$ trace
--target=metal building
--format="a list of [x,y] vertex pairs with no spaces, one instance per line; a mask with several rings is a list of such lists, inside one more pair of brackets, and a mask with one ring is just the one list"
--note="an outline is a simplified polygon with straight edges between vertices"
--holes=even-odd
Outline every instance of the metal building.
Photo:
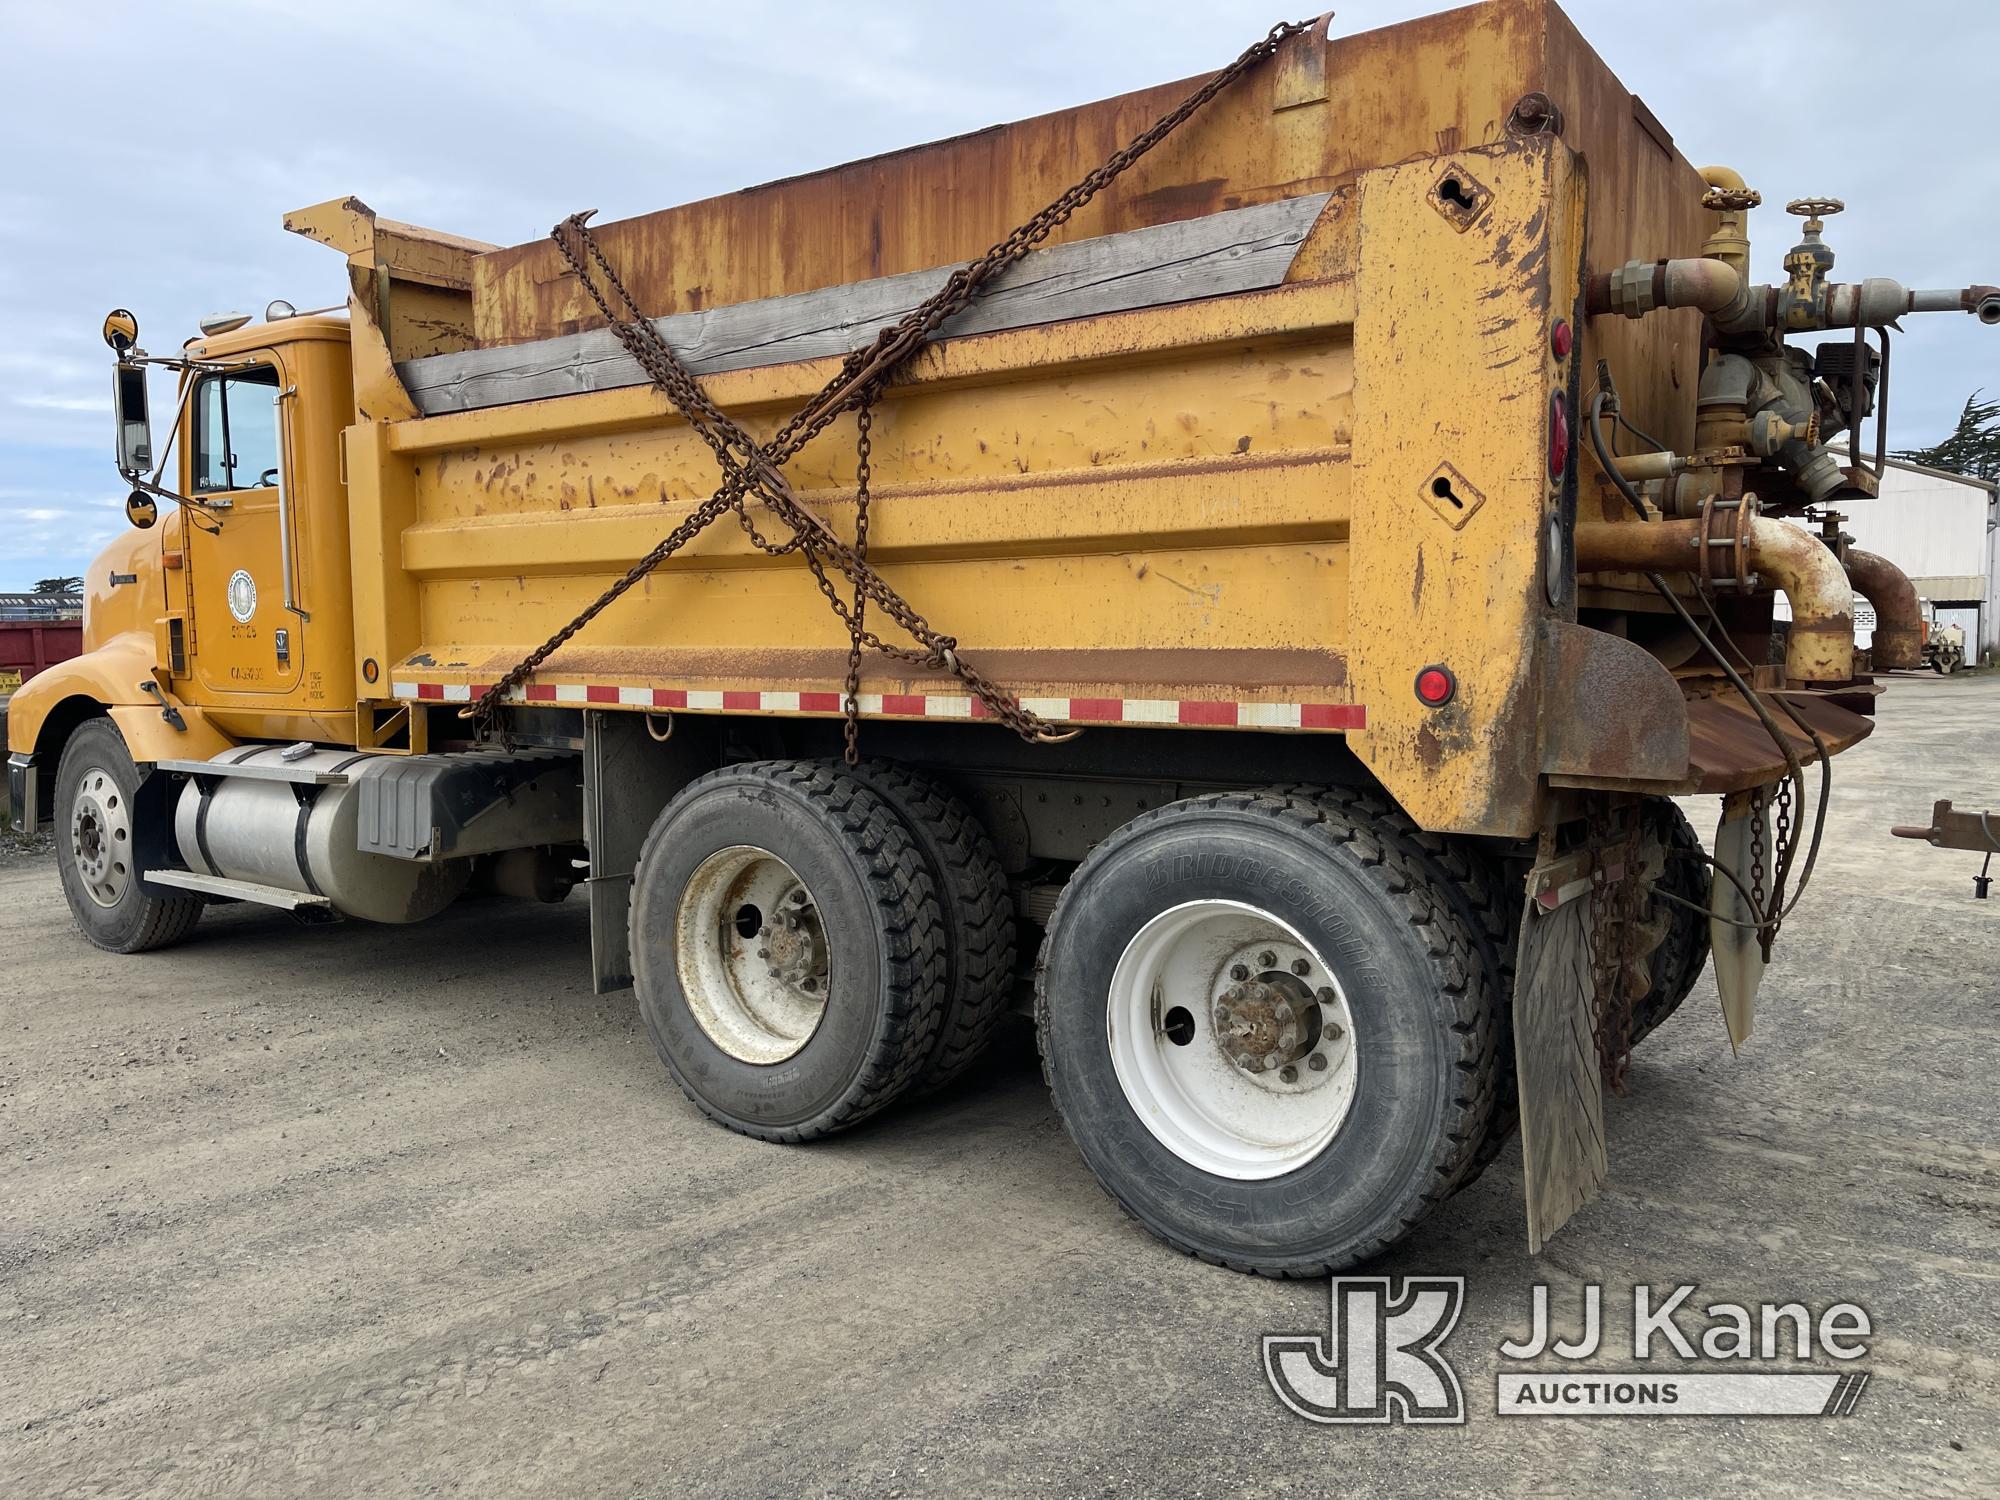
[[1840,505],[1844,528],[1862,549],[1893,559],[1911,578],[1920,596],[1936,608],[1940,622],[1963,625],[1969,647],[1976,640],[1978,657],[2000,650],[2000,594],[1996,594],[1996,525],[2000,525],[2000,485],[1890,459],[1877,499]]

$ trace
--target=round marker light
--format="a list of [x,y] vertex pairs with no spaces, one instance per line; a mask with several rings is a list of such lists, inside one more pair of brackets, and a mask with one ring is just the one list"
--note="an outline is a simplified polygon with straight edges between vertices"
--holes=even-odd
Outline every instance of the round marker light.
[[1558,320],[1553,327],[1551,333],[1551,347],[1554,357],[1558,360],[1566,360],[1572,352],[1574,341],[1573,329],[1566,320]]
[[1431,707],[1440,707],[1448,703],[1455,694],[1455,678],[1449,669],[1441,665],[1431,665],[1421,670],[1415,678],[1415,692],[1420,701]]
[[1549,426],[1549,474],[1552,479],[1561,479],[1567,471],[1570,453],[1570,430],[1566,403],[1561,393],[1551,396]]

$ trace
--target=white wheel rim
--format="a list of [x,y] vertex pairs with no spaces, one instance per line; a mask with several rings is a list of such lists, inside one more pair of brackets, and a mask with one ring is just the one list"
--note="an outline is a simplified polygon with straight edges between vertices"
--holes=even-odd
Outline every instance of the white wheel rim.
[[127,799],[109,773],[96,766],[84,770],[70,808],[70,846],[77,874],[89,898],[100,907],[111,908],[119,904],[130,885],[133,856],[129,805]]
[[1212,1175],[1241,1180],[1267,1180],[1313,1161],[1336,1135],[1352,1108],[1358,1073],[1351,1009],[1335,971],[1289,924],[1254,906],[1222,899],[1177,905],[1150,920],[1129,943],[1114,969],[1106,1015],[1110,1055],[1124,1095],[1148,1130],[1181,1160]]
[[761,1066],[783,1062],[805,1047],[824,1016],[830,978],[828,944],[816,901],[794,871],[779,857],[753,846],[731,846],[708,856],[691,875],[683,891],[676,919],[676,963],[681,989],[698,1024],[716,1046],[739,1061]]

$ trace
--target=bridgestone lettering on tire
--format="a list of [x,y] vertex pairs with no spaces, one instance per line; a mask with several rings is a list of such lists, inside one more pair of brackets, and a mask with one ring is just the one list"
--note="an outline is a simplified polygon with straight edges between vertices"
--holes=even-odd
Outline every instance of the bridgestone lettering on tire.
[[[1274,1276],[1322,1275],[1373,1256],[1409,1232],[1462,1180],[1493,1116],[1497,1001],[1477,944],[1424,865],[1326,798],[1291,791],[1202,797],[1146,813],[1100,845],[1073,876],[1052,917],[1038,972],[1037,1016],[1045,1073],[1066,1128],[1099,1180],[1138,1221],[1177,1248],[1217,1263]],[[1340,1016],[1351,1022],[1351,1093],[1325,1095],[1331,1129],[1322,1144],[1287,1115],[1250,1112],[1279,1126],[1269,1139],[1221,1141],[1212,1128],[1234,1116],[1207,1101],[1255,1097],[1218,1083],[1212,1091],[1121,1085],[1117,1042],[1109,1025],[1120,963],[1140,962],[1184,913],[1234,910],[1265,920],[1270,942],[1232,950],[1248,933],[1219,920],[1212,931],[1214,978],[1192,990],[1188,968],[1162,967],[1153,1048],[1220,1046],[1258,1088],[1294,1088]],[[1143,1118],[1136,1102],[1189,1122],[1177,1147],[1174,1119]],[[1289,974],[1309,986],[1319,1009],[1309,1015]],[[1207,1017],[1186,995],[1214,995]],[[1326,1074],[1343,1065],[1337,1051],[1325,1055]]]
[[93,719],[80,726],[66,743],[58,768],[55,805],[57,865],[62,888],[79,929],[93,945],[119,954],[149,951],[179,943],[193,930],[205,905],[200,897],[155,897],[142,888],[135,853],[138,832],[136,796],[142,780],[117,728],[109,719]]
[[[944,982],[944,921],[924,858],[900,818],[858,779],[826,764],[775,761],[736,765],[695,780],[662,812],[642,849],[633,885],[629,952],[642,1018],[662,1060],[688,1097],[710,1117],[734,1130],[768,1140],[803,1142],[855,1123],[885,1106],[917,1080],[933,1053]],[[716,908],[716,881],[744,898],[735,907]],[[815,1018],[810,999],[825,994]]]

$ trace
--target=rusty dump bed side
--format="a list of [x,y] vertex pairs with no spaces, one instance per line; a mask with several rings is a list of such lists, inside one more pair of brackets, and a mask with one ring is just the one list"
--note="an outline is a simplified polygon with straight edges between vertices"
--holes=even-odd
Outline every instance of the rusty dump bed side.
[[[1702,183],[1650,110],[1614,76],[1559,7],[1544,0],[1495,0],[1343,37],[1337,16],[1235,87],[1057,230],[1049,244],[1086,239],[1283,199],[1351,189],[1365,170],[1505,140],[1515,103],[1537,92],[1558,103],[1564,142],[1588,160],[1591,183],[1588,261],[1602,269],[1636,256],[1695,254],[1710,226],[1698,203]],[[949,265],[978,255],[1155,121],[1203,81],[1199,76],[597,227],[597,237],[644,309],[658,317]],[[546,237],[473,260],[470,340],[481,347],[523,342],[598,326],[603,322]],[[1676,451],[1687,446],[1693,416],[1677,393],[1693,388],[1700,317],[1680,312],[1639,327],[1602,328],[1600,355],[1633,372],[1623,391],[1632,411]]]
[[[1578,509],[1575,465],[1551,477],[1552,397],[1575,409],[1592,359],[1612,359],[1633,420],[1684,446],[1696,374],[1698,314],[1595,321],[1567,360],[1551,349],[1557,321],[1579,326],[1584,272],[1641,255],[1694,254],[1706,231],[1697,174],[1552,4],[1500,0],[1357,37],[1296,39],[1133,170],[908,366],[875,418],[872,560],[983,671],[1055,721],[1340,733],[1413,815],[1431,828],[1519,835],[1535,827],[1550,776],[1682,785],[1691,765],[1682,694],[1667,670],[1627,641],[1579,626],[1564,542]],[[347,248],[354,271],[357,425],[346,433],[356,598],[357,696],[366,702],[465,701],[574,616],[715,487],[710,455],[592,319],[550,245],[453,249],[424,279],[422,326],[398,319],[396,250],[322,216],[298,226]],[[838,355],[1044,204],[1188,92],[1180,83],[601,228],[603,249],[724,409],[762,439],[835,373]],[[796,557],[770,558],[725,522],[660,568],[552,657],[517,696],[527,702],[751,714],[836,715],[846,638]],[[980,713],[955,680],[871,656],[861,684],[865,714],[966,720]],[[785,466],[798,493],[844,536],[853,530],[854,430],[840,423]],[[1656,729],[1605,753],[1589,737],[1588,688],[1601,679]],[[1418,703],[1411,684],[1432,663],[1449,664],[1457,690],[1443,709]]]

